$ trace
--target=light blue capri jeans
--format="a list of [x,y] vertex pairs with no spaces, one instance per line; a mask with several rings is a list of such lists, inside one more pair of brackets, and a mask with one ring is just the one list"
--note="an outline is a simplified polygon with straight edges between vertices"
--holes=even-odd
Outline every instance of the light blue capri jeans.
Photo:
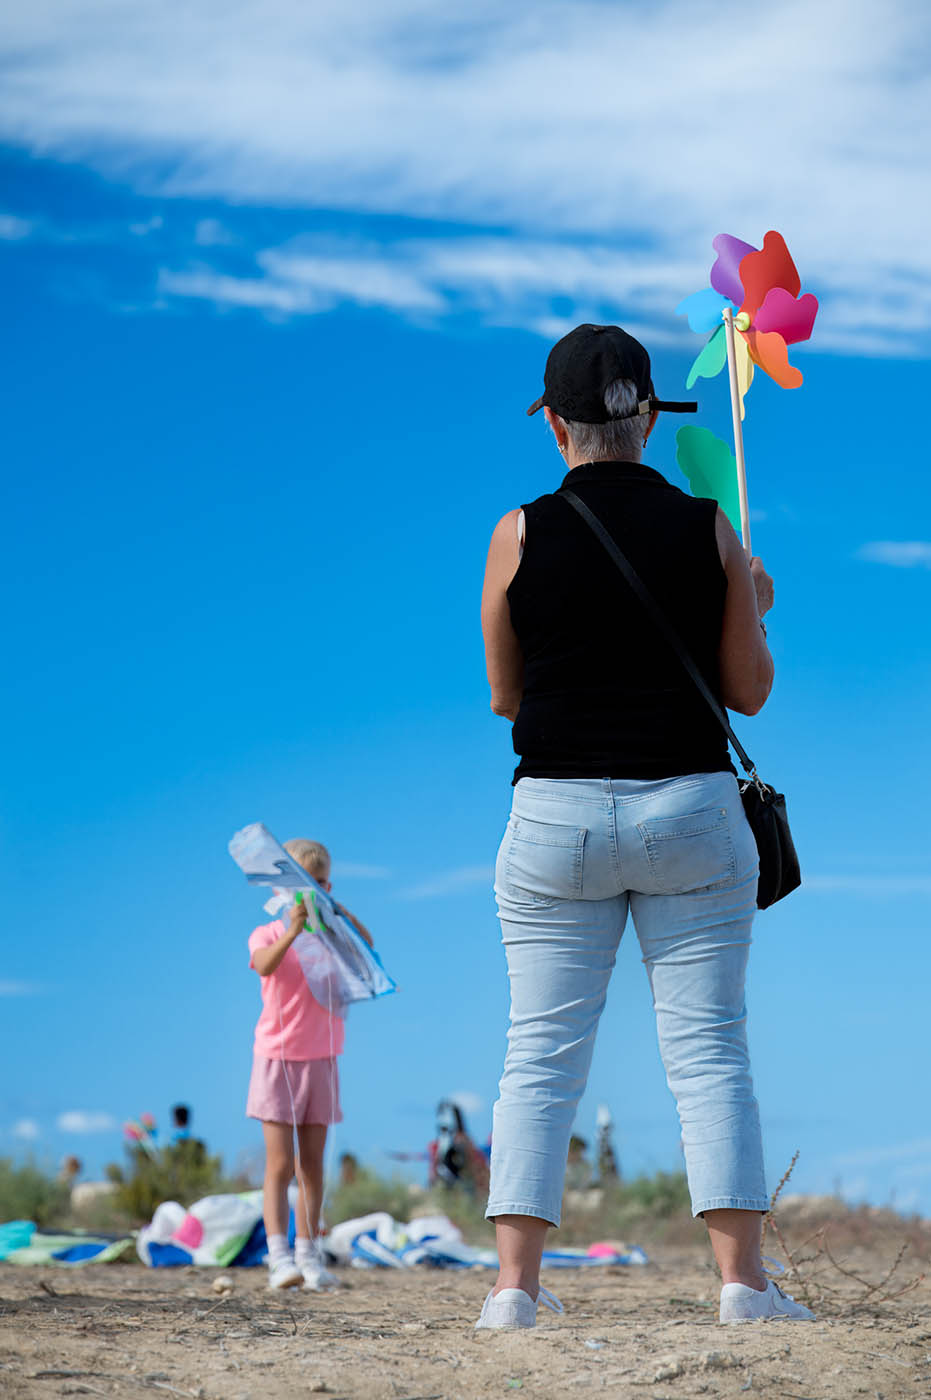
[[538,1217],[558,1225],[571,1126],[587,1081],[598,1024],[629,907],[650,981],[664,1068],[678,1107],[693,1213],[719,1208],[767,1210],[758,1107],[754,1097],[746,1039],[745,976],[756,898],[758,856],[733,774],[721,772],[654,781],[521,779],[515,788],[512,812],[497,859],[495,887],[512,992],[509,1043],[494,1116],[488,1217],[517,1214]]

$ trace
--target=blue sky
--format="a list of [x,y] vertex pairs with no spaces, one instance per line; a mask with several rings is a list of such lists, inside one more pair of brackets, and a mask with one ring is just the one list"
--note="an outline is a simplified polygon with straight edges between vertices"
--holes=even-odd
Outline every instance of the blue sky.
[[[370,925],[402,993],[352,1013],[343,1071],[346,1118],[336,1142],[384,1168],[384,1150],[422,1148],[440,1096],[460,1092],[484,1138],[504,1048],[507,996],[490,879],[510,800],[510,729],[488,711],[477,610],[485,550],[497,516],[558,482],[561,464],[542,426],[526,419],[551,339],[581,319],[618,320],[647,341],[659,392],[679,396],[698,344],[672,310],[707,280],[713,236],[724,229],[752,242],[779,227],[822,308],[811,344],[794,351],[806,384],[789,394],[757,376],[745,426],[755,546],[777,581],[770,636],[778,673],[771,704],[737,730],[764,773],[787,790],[807,887],[758,919],[750,988],[752,1046],[773,1179],[800,1147],[795,1185],[931,1212],[931,1125],[924,1091],[931,900],[927,813],[931,512],[924,425],[931,291],[926,183],[928,22],[918,5],[889,5],[879,34],[866,4],[787,4],[754,16],[738,5],[514,4],[505,15],[482,2],[453,22],[433,3],[240,6],[72,2],[6,15],[0,44],[11,75],[0,98],[4,178],[0,225],[8,347],[5,415],[8,680],[4,697],[0,1152],[52,1162],[74,1150],[92,1174],[120,1154],[119,1122],[188,1098],[199,1130],[232,1162],[258,1149],[258,1131],[242,1117],[258,991],[244,947],[261,905],[225,853],[231,832],[252,820],[332,847],[338,895]],[[625,1170],[676,1166],[678,1129],[658,1061],[647,986],[627,933],[578,1126],[591,1135],[598,1102],[612,1105]],[[724,378],[700,384],[701,423],[728,435]],[[646,460],[676,480],[673,422],[660,422]]]

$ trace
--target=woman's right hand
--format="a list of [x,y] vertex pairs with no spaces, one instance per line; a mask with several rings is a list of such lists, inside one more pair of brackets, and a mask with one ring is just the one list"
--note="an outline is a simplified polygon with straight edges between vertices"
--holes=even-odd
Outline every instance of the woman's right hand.
[[774,586],[773,581],[766,571],[759,557],[753,556],[749,562],[751,575],[756,592],[758,610],[761,617],[774,605]]
[[773,603],[773,582],[757,557],[749,561],[735,530],[720,508],[717,514],[716,530],[720,554],[727,580],[719,655],[719,670],[721,697],[726,707],[747,715],[754,715],[761,709],[771,690],[773,678],[773,663],[760,622],[761,616]]

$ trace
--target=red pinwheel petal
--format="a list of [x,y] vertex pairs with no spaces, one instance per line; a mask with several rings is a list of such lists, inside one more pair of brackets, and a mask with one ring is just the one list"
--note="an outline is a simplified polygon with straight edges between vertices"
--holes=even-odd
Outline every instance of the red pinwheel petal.
[[765,235],[762,250],[751,252],[742,259],[739,268],[739,274],[745,296],[740,311],[749,315],[752,323],[770,288],[783,288],[794,298],[798,296],[800,289],[800,278],[781,234],[772,230]]
[[744,291],[738,271],[743,259],[749,254],[757,252],[755,248],[732,235],[720,234],[713,239],[713,246],[718,256],[711,270],[710,278],[711,286],[718,292],[739,306],[744,295]]
[[802,373],[788,362],[786,341],[777,331],[761,332],[751,329],[745,335],[752,360],[778,384],[785,388],[799,387],[803,381]]
[[762,332],[777,331],[789,345],[809,339],[818,308],[817,298],[809,293],[796,300],[784,288],[774,287],[767,293],[753,321],[753,329]]

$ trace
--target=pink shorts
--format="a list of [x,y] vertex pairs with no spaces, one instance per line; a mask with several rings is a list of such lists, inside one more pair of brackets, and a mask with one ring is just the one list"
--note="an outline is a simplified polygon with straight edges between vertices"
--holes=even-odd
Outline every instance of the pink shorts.
[[330,1124],[342,1121],[339,1099],[339,1077],[337,1057],[300,1061],[270,1060],[256,1053],[254,1057],[245,1115],[266,1122],[277,1122],[289,1124]]

